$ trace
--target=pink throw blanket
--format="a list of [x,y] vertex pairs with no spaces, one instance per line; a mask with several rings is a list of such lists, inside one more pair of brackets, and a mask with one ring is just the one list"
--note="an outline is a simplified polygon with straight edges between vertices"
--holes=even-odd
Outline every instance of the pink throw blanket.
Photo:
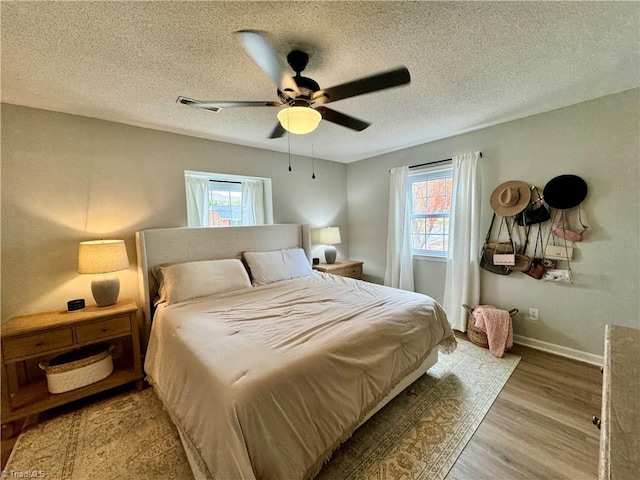
[[486,332],[490,351],[494,356],[501,358],[505,350],[511,348],[513,344],[513,337],[512,320],[508,311],[499,309],[490,305],[479,305],[473,311],[473,316],[475,319],[475,326],[481,330]]

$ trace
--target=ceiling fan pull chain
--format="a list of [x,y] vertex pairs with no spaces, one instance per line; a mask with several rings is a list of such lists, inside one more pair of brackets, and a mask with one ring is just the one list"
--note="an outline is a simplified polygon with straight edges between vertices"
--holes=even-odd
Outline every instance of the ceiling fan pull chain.
[[[290,173],[292,171],[291,162],[291,150],[290,143],[291,133],[287,131],[288,149],[288,160],[289,164],[288,169]],[[288,109],[287,111],[287,118],[288,116]]]
[[312,165],[312,177],[310,178],[314,179],[316,178],[315,171],[315,158],[313,154],[313,143],[311,146]]

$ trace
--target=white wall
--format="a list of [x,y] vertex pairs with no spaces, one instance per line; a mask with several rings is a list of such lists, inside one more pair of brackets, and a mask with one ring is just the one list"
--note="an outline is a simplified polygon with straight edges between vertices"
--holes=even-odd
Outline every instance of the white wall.
[[[585,242],[579,245],[573,268],[576,281],[572,286],[543,283],[517,273],[504,277],[482,272],[482,302],[523,311],[532,306],[540,309],[541,323],[531,323],[518,314],[514,333],[543,347],[547,345],[596,356],[602,354],[604,326],[608,323],[640,327],[640,187],[639,118],[640,90],[636,89],[585,103],[347,165],[315,160],[317,180],[311,180],[311,159],[293,157],[294,172],[287,172],[287,158],[282,154],[63,114],[8,105],[2,105],[1,226],[1,278],[2,321],[13,315],[64,308],[68,299],[81,297],[91,300],[90,278],[76,274],[77,241],[98,238],[125,238],[132,268],[120,274],[123,296],[137,297],[134,232],[143,228],[185,226],[186,220],[183,173],[184,169],[272,177],[274,193],[274,219],[277,223],[306,222],[314,226],[338,225],[344,242],[338,246],[340,256],[364,261],[365,278],[381,283],[385,270],[388,198],[388,168],[415,164],[476,150],[483,151],[483,229],[487,229],[491,214],[488,199],[493,188],[505,180],[517,179],[543,186],[550,179],[562,173],[574,173],[586,179],[590,192],[583,206],[591,228]],[[415,260],[417,290],[442,300],[444,263]]]
[[340,226],[344,243],[337,245],[339,258],[348,256],[348,238],[346,200],[346,164],[315,160],[316,180],[311,179],[312,167],[310,158],[292,157],[293,172],[289,172],[287,155],[76,116],[3,104],[2,109],[1,222],[1,293],[3,321],[14,315],[50,310],[66,309],[66,301],[73,298],[83,298],[94,304],[90,290],[91,276],[77,275],[77,245],[79,241],[103,238],[121,238],[125,240],[131,265],[130,270],[118,273],[121,280],[121,297],[138,298],[134,232],[146,228],[187,226],[183,171],[190,170],[268,177],[272,179],[274,223],[308,223],[313,227]]
[[[442,159],[470,151],[482,150],[483,193],[483,239],[492,214],[488,199],[493,189],[506,180],[521,180],[543,187],[549,179],[569,172],[580,176],[588,183],[589,193],[583,205],[590,227],[585,242],[577,245],[576,258],[572,264],[575,280],[574,286],[541,282],[517,272],[505,277],[482,271],[481,303],[492,304],[506,309],[517,308],[522,312],[533,306],[540,311],[540,323],[529,322],[522,313],[516,317],[514,331],[523,342],[586,359],[603,355],[604,326],[609,323],[640,327],[640,117],[640,90],[636,89],[561,109],[350,164],[348,168],[348,193],[350,257],[364,261],[366,278],[381,283],[384,277],[388,206],[388,169],[395,166],[415,164]],[[444,270],[442,263],[415,260],[416,289],[442,301]]]

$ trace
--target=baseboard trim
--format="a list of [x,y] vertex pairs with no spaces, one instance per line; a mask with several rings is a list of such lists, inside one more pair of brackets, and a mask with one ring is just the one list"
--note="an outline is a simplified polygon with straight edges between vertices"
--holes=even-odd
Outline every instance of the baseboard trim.
[[519,335],[514,335],[514,343],[561,356],[576,360],[590,364],[600,366],[604,365],[604,357],[558,345]]

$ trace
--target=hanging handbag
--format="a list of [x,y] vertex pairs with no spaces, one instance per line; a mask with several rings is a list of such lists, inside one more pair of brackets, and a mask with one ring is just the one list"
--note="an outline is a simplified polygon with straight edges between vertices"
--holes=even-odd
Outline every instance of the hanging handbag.
[[582,228],[580,231],[575,231],[569,230],[565,224],[565,220],[564,211],[561,212],[561,214],[558,225],[553,229],[553,234],[558,237],[572,242],[580,242],[584,239],[584,235],[589,227],[582,223],[580,207],[578,205],[578,217],[580,224]]
[[[480,257],[480,267],[492,273],[503,275],[511,275],[511,270],[504,266],[500,265],[495,265],[493,259],[496,249],[489,246],[492,242],[489,242],[493,225],[497,214],[494,213],[483,245]],[[493,245],[499,245],[497,242]]]
[[507,219],[502,217],[498,234],[498,238],[500,238],[500,234],[502,230],[502,226],[505,225],[509,236],[509,243],[499,243],[498,247],[495,250],[493,256],[493,261],[494,265],[511,267],[515,265],[516,261],[516,250]]
[[545,258],[560,260],[571,260],[573,256],[573,248],[565,245],[548,245],[545,250]]
[[539,258],[534,258],[529,269],[523,273],[535,279],[542,279],[546,271],[543,263],[543,259]]
[[[530,268],[532,264],[532,258],[526,255],[529,239],[530,229],[530,225],[526,229],[526,237],[522,251],[522,253],[515,253],[515,261],[514,265],[509,268],[515,271],[526,272]],[[515,228],[515,220],[513,225]]]
[[[549,238],[544,253],[544,258],[567,261],[571,260],[573,257],[573,248],[567,245],[567,240],[563,238],[563,245],[555,245],[555,230],[562,227],[563,231],[566,231],[564,212],[561,212],[558,226],[556,229],[549,231]],[[554,212],[554,223],[557,211]],[[549,239],[551,240],[552,244],[549,244]],[[554,232],[554,236],[550,235]]]
[[533,194],[532,194],[529,206],[523,211],[516,215],[516,220],[519,226],[527,226],[542,223],[547,221],[551,218],[549,211],[545,206],[542,198],[536,186],[531,186],[532,193],[535,191],[535,200]]
[[540,245],[540,249],[542,252],[542,245],[543,241],[541,228],[538,225],[538,232],[536,238],[536,243],[535,243],[532,261],[530,267],[526,271],[522,272],[533,278],[538,280],[542,278],[546,270],[544,263],[544,259],[536,257],[538,250],[538,245]]
[[573,279],[571,269],[567,268],[568,269],[550,269],[546,271],[543,277],[543,281],[550,281],[555,282],[568,283],[573,284]]
[[[549,239],[548,237],[547,242],[547,246],[544,253],[545,257],[545,262],[548,257],[558,259],[558,261],[566,261],[567,265],[567,268],[547,268],[547,269],[543,276],[543,281],[547,281],[573,284],[573,279],[570,261],[573,253],[573,249],[567,246],[567,241],[564,239],[564,245],[548,245]],[[549,232],[549,237],[553,234],[551,228]],[[554,214],[554,222],[555,220],[555,212]]]

